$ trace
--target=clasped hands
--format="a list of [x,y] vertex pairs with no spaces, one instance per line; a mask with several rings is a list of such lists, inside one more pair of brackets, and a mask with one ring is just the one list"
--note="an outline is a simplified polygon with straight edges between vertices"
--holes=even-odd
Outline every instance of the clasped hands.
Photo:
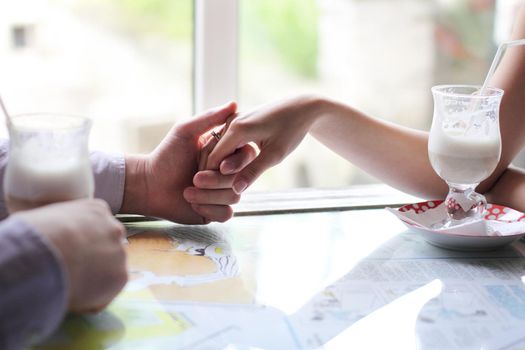
[[[185,165],[176,167],[172,165],[156,172],[159,177],[166,173],[173,173],[175,168],[187,185],[182,191],[184,203],[180,205],[176,216],[170,216],[171,212],[164,211],[161,216],[182,223],[207,223],[211,221],[224,222],[233,216],[231,205],[239,201],[241,193],[257,179],[263,172],[279,163],[296,148],[315,122],[319,98],[310,96],[301,96],[294,99],[286,100],[266,105],[246,114],[236,115],[236,103],[231,103],[209,111],[191,121],[175,127],[155,152],[158,158],[165,158],[164,162],[157,163],[168,164],[176,159],[176,154],[169,155],[171,147],[165,147],[166,140],[170,140],[172,152],[181,147],[188,156],[177,158]],[[217,128],[222,136],[219,142],[209,131]],[[165,204],[157,209],[169,210],[170,204]],[[171,199],[177,198],[177,193],[173,191]],[[180,140],[181,145],[175,144],[175,140]],[[191,176],[193,183],[188,183]]]
[[[245,188],[240,190],[234,187],[235,174],[241,170],[256,158],[257,152],[255,148],[249,144],[244,145],[237,149],[223,160],[220,166],[212,166],[208,161],[210,155],[222,137],[227,131],[230,124],[238,115],[234,111],[226,120],[224,124],[213,130],[201,136],[199,142],[201,146],[199,154],[197,171],[193,179],[193,186],[188,187],[183,191],[183,195],[195,212],[202,216],[204,224],[213,221],[225,222],[233,216],[231,205],[238,203],[240,199],[240,194]],[[230,110],[235,111],[236,106],[233,102]]]
[[[239,201],[241,193],[266,170],[277,164],[296,148],[315,121],[315,114],[319,101],[316,97],[305,96],[266,105],[249,113],[238,116],[236,103],[232,102],[208,111],[186,122],[175,125],[155,150],[147,156],[127,157],[125,193],[121,213],[134,213],[166,219],[185,224],[204,224],[214,221],[224,222],[232,217],[233,213],[231,206]],[[213,137],[211,131],[217,131],[223,135],[220,142]]]
[[[123,202],[120,213],[132,213],[161,218],[185,224],[206,224],[212,221],[224,222],[232,217],[233,213],[231,206],[239,201],[240,195],[232,189],[234,175],[221,173],[218,167],[210,167],[205,159],[218,141],[211,135],[211,131],[224,129],[227,123],[236,117],[237,105],[233,102],[210,110],[185,122],[176,124],[150,155],[126,156],[126,178]],[[257,153],[252,146],[246,145],[237,149],[224,159],[221,166],[241,169],[254,160]]]

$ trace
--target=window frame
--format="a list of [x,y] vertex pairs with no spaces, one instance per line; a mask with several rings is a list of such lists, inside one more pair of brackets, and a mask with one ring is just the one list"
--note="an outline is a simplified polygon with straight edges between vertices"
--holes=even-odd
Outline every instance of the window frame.
[[193,34],[194,38],[193,99],[193,110],[195,114],[218,105],[237,99],[238,89],[239,31],[239,0],[194,0],[194,27]]

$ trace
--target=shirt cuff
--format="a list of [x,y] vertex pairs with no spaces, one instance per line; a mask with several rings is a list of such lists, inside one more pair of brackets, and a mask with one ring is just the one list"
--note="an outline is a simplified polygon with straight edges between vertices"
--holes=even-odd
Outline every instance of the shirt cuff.
[[53,245],[44,237],[39,234],[29,225],[21,219],[12,217],[2,222],[0,226],[0,244],[2,251],[0,258],[0,323],[0,348],[17,349],[36,341],[40,341],[51,334],[58,326],[66,313],[68,289],[62,258]]
[[105,200],[109,205],[113,214],[117,214],[120,210],[123,200],[125,180],[125,158],[121,155],[111,155],[100,152],[91,152],[90,156],[95,179],[95,197]]

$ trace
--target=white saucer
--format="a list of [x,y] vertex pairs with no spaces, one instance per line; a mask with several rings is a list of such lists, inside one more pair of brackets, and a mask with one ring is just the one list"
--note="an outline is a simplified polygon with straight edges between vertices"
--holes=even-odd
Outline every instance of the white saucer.
[[386,208],[395,215],[411,230],[420,234],[428,243],[442,248],[466,251],[484,251],[497,249],[505,246],[515,241],[525,235],[525,214],[510,208],[493,204],[488,204],[486,213],[483,220],[457,226],[447,229],[431,229],[432,225],[440,221],[447,215],[442,201],[434,200],[406,205],[396,210]]

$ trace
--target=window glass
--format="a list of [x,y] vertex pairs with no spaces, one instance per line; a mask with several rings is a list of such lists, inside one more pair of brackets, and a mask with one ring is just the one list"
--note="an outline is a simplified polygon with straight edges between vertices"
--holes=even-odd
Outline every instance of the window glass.
[[[481,84],[497,46],[497,40],[507,39],[514,8],[520,1],[463,0],[242,0],[241,5],[240,104],[244,111],[263,103],[304,92],[313,92],[341,100],[373,116],[408,126],[428,130],[431,121],[432,109],[431,86],[444,83]],[[285,162],[264,175],[253,189],[287,188],[307,186],[326,187],[368,183],[377,181],[308,138]]]
[[152,149],[177,119],[191,114],[192,96],[192,0],[17,0],[0,3],[0,54],[2,61],[0,68],[0,90],[4,100],[12,114],[35,112],[57,112],[89,116],[94,122],[90,140],[91,147],[130,152],[144,152]]

